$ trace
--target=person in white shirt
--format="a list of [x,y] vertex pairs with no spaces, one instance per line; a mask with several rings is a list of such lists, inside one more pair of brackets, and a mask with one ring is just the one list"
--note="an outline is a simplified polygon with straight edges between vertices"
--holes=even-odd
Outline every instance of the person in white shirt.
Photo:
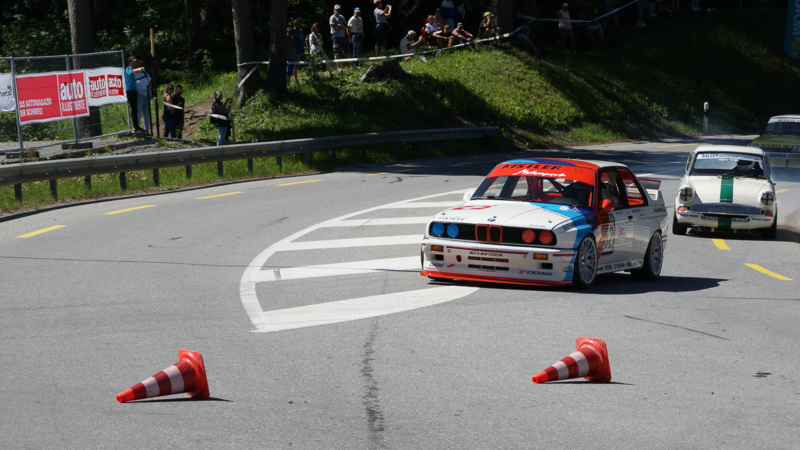
[[[407,34],[402,40],[401,38],[399,49],[401,54],[405,55],[409,55],[404,58],[404,61],[408,61],[411,59],[412,55],[416,54],[416,47],[420,46],[425,40],[421,37],[417,40],[415,31],[411,30]],[[424,62],[428,62],[424,55],[419,55],[420,59]]]
[[[353,58],[358,58],[361,53],[363,42],[364,33],[363,20],[360,15],[362,11],[357,6],[354,10],[353,16],[348,21],[347,33],[352,49]],[[358,62],[353,62],[353,68],[357,67]]]
[[319,23],[314,23],[311,28],[311,32],[308,37],[309,46],[312,59],[317,54],[321,55],[327,67],[328,72],[329,76],[333,76],[331,65],[328,57],[324,51],[322,47],[323,43],[322,35],[319,31]]
[[389,24],[387,19],[391,18],[392,9],[391,5],[387,5],[383,10],[382,0],[374,0],[375,9],[374,10],[374,16],[376,20],[375,37],[375,46],[376,56],[380,56],[381,51],[384,57],[386,55],[386,42],[389,30]]

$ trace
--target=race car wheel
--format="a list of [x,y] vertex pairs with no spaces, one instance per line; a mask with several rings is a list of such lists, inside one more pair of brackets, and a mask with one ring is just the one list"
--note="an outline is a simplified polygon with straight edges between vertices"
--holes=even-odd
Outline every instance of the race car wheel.
[[636,279],[641,280],[654,281],[658,279],[663,265],[663,243],[661,233],[657,231],[651,238],[644,256],[643,268],[632,270],[631,275]]
[[580,288],[587,288],[592,285],[596,277],[598,266],[598,254],[596,244],[593,236],[589,235],[584,238],[579,245],[575,261],[573,283]]
[[762,230],[762,234],[763,238],[772,240],[776,238],[777,234],[777,227],[778,219],[777,212],[776,212],[774,221],[773,222],[772,226],[767,229]]
[[673,216],[672,231],[674,235],[682,235],[680,236],[686,235],[687,232],[689,227],[687,225],[681,224],[678,222],[676,213]]

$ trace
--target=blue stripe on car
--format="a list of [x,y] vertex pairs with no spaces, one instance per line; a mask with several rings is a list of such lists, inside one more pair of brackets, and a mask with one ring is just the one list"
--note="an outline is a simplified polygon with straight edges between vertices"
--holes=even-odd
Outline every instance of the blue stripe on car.
[[584,237],[593,232],[599,225],[599,221],[597,216],[591,208],[570,207],[566,210],[561,209],[564,205],[559,205],[540,203],[531,203],[544,209],[561,215],[571,220],[576,230],[576,239],[573,249],[575,253],[570,261],[568,269],[564,276],[563,281],[572,281],[574,274],[574,267],[577,255],[577,250],[580,243]]

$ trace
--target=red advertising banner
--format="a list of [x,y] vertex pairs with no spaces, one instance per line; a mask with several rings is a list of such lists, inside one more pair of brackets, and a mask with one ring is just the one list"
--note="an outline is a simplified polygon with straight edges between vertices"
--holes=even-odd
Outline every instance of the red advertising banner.
[[96,69],[85,69],[89,94],[88,99],[89,106],[99,106],[107,104],[128,102],[124,89],[123,72],[121,68],[109,67],[104,67]]
[[89,115],[85,86],[85,76],[83,71],[75,72],[54,73],[31,75],[18,75],[16,79],[17,84],[19,117],[21,124],[41,123],[68,118],[85,116]]

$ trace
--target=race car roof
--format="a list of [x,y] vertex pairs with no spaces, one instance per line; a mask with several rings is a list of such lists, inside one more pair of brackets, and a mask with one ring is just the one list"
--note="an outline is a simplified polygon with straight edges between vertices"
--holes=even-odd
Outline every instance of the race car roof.
[[705,152],[728,153],[734,153],[758,155],[764,155],[764,151],[757,147],[751,147],[727,145],[700,145],[692,153]]
[[787,122],[800,122],[800,115],[789,114],[787,115],[783,115],[771,117],[768,122],[769,123],[786,121]]
[[553,158],[529,158],[525,159],[517,159],[506,161],[497,165],[497,167],[507,164],[539,164],[554,165],[570,167],[580,167],[595,170],[605,167],[626,167],[625,165],[618,163],[604,161],[588,160]]

